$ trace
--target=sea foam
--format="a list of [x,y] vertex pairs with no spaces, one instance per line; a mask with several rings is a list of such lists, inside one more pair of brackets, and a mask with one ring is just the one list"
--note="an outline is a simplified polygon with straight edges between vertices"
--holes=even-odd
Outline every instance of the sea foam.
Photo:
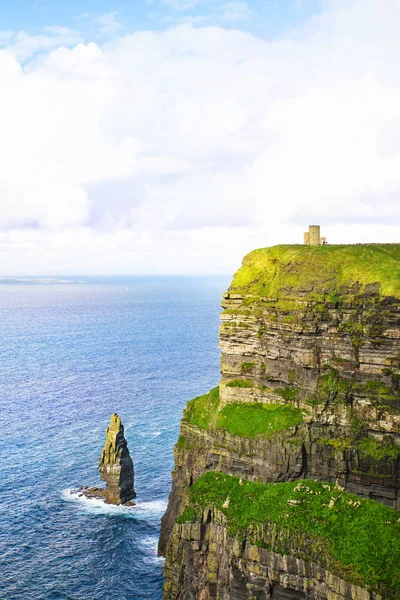
[[78,504],[81,509],[98,514],[115,515],[119,515],[125,517],[140,518],[145,519],[151,517],[161,517],[166,509],[167,501],[163,499],[143,502],[138,501],[134,506],[118,506],[105,503],[104,500],[96,498],[88,498],[77,489],[67,489],[62,491],[61,498],[68,502],[72,502]]
[[164,558],[157,555],[158,537],[156,536],[144,536],[141,541],[142,548],[144,549],[146,555],[143,560],[148,564],[158,564],[164,562]]

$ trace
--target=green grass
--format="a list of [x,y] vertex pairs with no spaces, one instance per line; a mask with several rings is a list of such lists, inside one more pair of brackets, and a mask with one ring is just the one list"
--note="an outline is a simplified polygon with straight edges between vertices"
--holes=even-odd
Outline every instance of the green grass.
[[340,295],[350,286],[357,283],[364,287],[369,284],[380,283],[380,295],[400,297],[400,244],[359,244],[355,245],[338,245],[314,247],[298,245],[281,245],[253,251],[244,258],[242,267],[236,272],[229,291],[255,297],[260,296],[282,299],[286,298],[290,302],[290,297],[298,296],[311,297],[325,297],[327,301],[338,301]]
[[[253,438],[259,435],[267,437],[271,436],[275,433],[298,425],[303,422],[302,411],[289,405],[250,403],[232,403],[219,410],[219,387],[216,387],[207,394],[198,397],[188,402],[183,417],[183,422],[188,422],[204,430],[209,430],[214,427],[226,430],[233,435],[237,435],[248,438]],[[181,435],[178,440],[178,447],[184,447],[187,441]]]
[[215,418],[219,405],[219,387],[217,386],[205,395],[197,397],[194,399],[188,402],[184,412],[183,421],[189,422],[195,425],[201,429],[209,430],[213,421]]
[[273,404],[245,403],[236,403],[225,406],[219,414],[216,427],[225,429],[231,434],[249,438],[253,438],[260,435],[267,437],[271,436],[279,431],[286,430],[302,423],[303,419],[301,410],[292,407]]
[[[317,562],[339,576],[356,585],[367,585],[386,598],[398,599],[400,594],[400,525],[398,512],[374,501],[362,499],[330,484],[308,481],[268,484],[249,482],[221,473],[207,472],[190,489],[190,507],[178,518],[178,522],[193,521],[196,515],[209,506],[215,506],[227,516],[229,535],[247,534],[251,542],[284,554],[297,547],[297,555]],[[275,523],[278,535],[259,539],[260,531],[266,535],[267,530],[259,527],[267,522]]]
[[253,388],[254,384],[252,380],[242,379],[236,379],[229,381],[226,385],[226,387],[243,388]]

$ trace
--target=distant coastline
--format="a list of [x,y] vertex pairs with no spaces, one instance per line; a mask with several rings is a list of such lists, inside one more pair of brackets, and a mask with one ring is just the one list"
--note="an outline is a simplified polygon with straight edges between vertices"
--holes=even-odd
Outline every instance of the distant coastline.
[[82,281],[61,279],[56,278],[38,277],[12,277],[8,276],[6,277],[0,277],[0,284],[16,284],[14,283],[23,284],[75,284],[82,283]]

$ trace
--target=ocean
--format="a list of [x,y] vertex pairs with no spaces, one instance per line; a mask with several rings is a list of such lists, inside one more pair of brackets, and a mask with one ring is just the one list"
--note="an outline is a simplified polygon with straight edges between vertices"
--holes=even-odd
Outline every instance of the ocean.
[[[131,277],[63,278],[62,284],[50,280],[4,281],[0,283],[0,404],[1,424],[0,447],[0,600],[161,600],[163,560],[156,553],[160,522],[170,491],[174,444],[177,438],[182,410],[188,400],[207,391],[218,383],[219,375],[218,329],[221,295],[229,285],[230,277]],[[97,501],[82,500],[73,491],[81,485],[99,485],[98,462],[110,416],[114,411],[121,416],[135,468],[136,508],[111,507]]]

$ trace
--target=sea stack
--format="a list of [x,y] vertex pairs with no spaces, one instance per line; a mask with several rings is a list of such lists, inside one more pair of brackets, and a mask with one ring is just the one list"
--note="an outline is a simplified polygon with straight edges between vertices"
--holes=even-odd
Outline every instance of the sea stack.
[[99,470],[101,479],[106,482],[105,499],[106,503],[118,505],[130,502],[136,495],[134,489],[134,469],[133,462],[130,456],[127,443],[124,434],[124,427],[118,414],[114,413],[111,417],[110,424],[106,431],[106,439],[104,447],[102,451],[99,463]]

